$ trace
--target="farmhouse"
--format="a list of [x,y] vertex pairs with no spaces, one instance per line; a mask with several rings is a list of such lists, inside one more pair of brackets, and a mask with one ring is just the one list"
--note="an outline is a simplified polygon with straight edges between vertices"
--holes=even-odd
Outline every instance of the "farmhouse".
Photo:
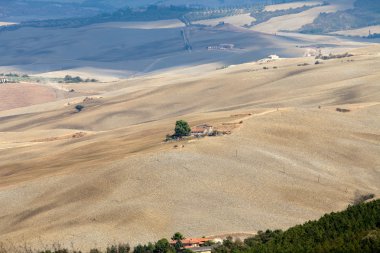
[[0,83],[8,83],[9,81],[7,78],[1,77],[0,78]]
[[272,60],[276,60],[281,58],[277,55],[269,55],[268,58]]
[[199,137],[201,136],[212,135],[214,131],[213,127],[210,125],[206,124],[202,124],[195,127],[191,128],[191,132],[190,134],[191,136],[195,136]]
[[[204,245],[207,242],[211,241],[211,239],[203,238],[187,238],[182,240],[181,241],[181,242],[184,248],[192,249],[198,249]],[[176,241],[171,241],[171,244],[174,245],[176,244]],[[203,252],[201,251],[196,251],[199,252]]]
[[270,55],[266,58],[262,59],[257,62],[260,63],[267,63],[272,62],[281,58],[277,55]]
[[230,50],[234,49],[235,45],[234,47],[234,44],[218,44],[220,45],[212,46],[208,46],[207,49],[210,50]]

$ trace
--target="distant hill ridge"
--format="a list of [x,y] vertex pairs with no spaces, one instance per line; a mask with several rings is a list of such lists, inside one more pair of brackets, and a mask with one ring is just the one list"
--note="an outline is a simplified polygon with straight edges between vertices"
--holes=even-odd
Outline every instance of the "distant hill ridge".
[[119,9],[129,7],[133,8],[146,7],[150,5],[171,6],[169,5],[180,6],[184,6],[190,8],[209,8],[230,7],[234,7],[260,3],[261,4],[271,4],[284,3],[297,1],[299,0],[211,0],[207,1],[195,0],[164,0],[160,1],[152,0],[70,0],[0,0],[0,19],[4,19],[1,21],[15,21],[19,22],[23,21],[38,20],[54,19],[80,17],[88,17],[97,15],[103,13],[111,13]]
[[[236,13],[235,10],[245,9],[246,13],[255,10],[263,10],[264,6],[271,3],[293,2],[298,0],[252,0],[248,1],[239,1],[235,2],[234,6],[228,7],[222,7],[228,4],[228,1],[223,2],[223,4],[211,9],[197,5],[187,5],[179,4],[188,1],[178,1],[177,5],[174,5],[177,1],[172,1],[173,5],[161,4],[170,2],[164,1],[158,5],[150,5],[138,8],[130,6],[111,11],[113,9],[109,6],[103,10],[110,10],[96,14],[96,10],[92,12],[95,14],[82,17],[75,16],[73,17],[61,17],[44,19],[40,17],[36,20],[27,20],[17,24],[0,28],[0,31],[6,31],[15,30],[24,27],[58,27],[62,28],[73,27],[78,27],[97,23],[127,21],[154,21],[170,19],[180,19],[186,24],[190,21],[214,18],[233,15]],[[77,1],[79,2],[67,3],[60,8],[71,8],[70,4],[77,8],[90,9],[98,4],[102,4],[102,0],[91,3]],[[33,7],[40,6],[44,12],[49,8],[40,1],[32,1]],[[50,0],[45,3],[53,4]],[[56,4],[52,7],[57,8]],[[242,3],[248,3],[245,5]]]
[[354,4],[354,9],[351,9],[343,11],[339,11],[335,13],[321,13],[317,19],[315,19],[313,23],[303,26],[300,30],[300,32],[307,33],[313,33],[317,34],[333,32],[343,30],[347,30],[360,28],[369,26],[378,25],[380,24],[380,1],[374,0],[357,0]]

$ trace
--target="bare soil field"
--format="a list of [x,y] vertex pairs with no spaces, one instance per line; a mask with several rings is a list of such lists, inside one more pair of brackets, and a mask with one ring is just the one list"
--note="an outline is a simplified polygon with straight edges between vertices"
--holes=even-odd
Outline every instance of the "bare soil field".
[[46,86],[39,85],[35,84],[23,83],[18,83],[14,84],[0,84],[0,97],[2,98],[2,102],[0,104],[0,111],[7,110],[15,108],[28,106],[37,104],[41,104],[53,101],[56,101],[59,95],[57,94],[59,91]]
[[247,14],[243,14],[232,16],[228,16],[223,18],[219,18],[213,19],[204,20],[193,22],[195,24],[200,24],[212,26],[215,26],[222,22],[228,23],[233,25],[238,26],[250,25],[255,20],[253,17],[252,18],[248,12]]
[[[311,219],[315,219],[328,212],[341,210],[351,203],[356,194],[374,193],[378,197],[380,193],[380,91],[379,87],[380,69],[379,45],[351,51],[354,57],[324,61],[316,66],[312,57],[285,59],[263,64],[252,62],[212,71],[196,76],[192,73],[169,71],[117,82],[114,87],[103,85],[97,98],[87,100],[83,97],[61,101],[0,112],[0,241],[30,244],[41,249],[41,242],[48,243],[58,242],[70,247],[71,243],[84,249],[96,246],[102,248],[108,244],[122,241],[133,243],[153,241],[180,231],[189,236],[232,234],[248,234],[267,228],[285,228]],[[178,142],[164,142],[166,134],[172,133],[175,121],[181,119],[188,120],[191,126],[206,123],[216,126],[232,126],[230,135],[183,140]],[[73,107],[79,102],[85,106],[79,114]],[[350,111],[345,113],[335,111],[339,107]],[[80,86],[84,91],[91,86]]]
[[340,10],[344,10],[352,7],[354,0],[345,1],[341,1],[337,0],[335,1],[329,1],[330,5],[316,7],[296,14],[292,14],[275,17],[271,19],[266,22],[256,25],[249,29],[256,31],[273,34],[283,30],[288,31],[294,31],[300,29],[302,26],[313,22],[315,18],[317,18],[321,12],[329,13],[330,12],[335,12]]

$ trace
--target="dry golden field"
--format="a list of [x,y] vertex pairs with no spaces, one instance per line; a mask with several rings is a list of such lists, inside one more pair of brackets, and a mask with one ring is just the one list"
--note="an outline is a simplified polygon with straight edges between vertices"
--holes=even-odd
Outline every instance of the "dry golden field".
[[[152,241],[179,231],[189,236],[213,235],[227,233],[249,233],[268,228],[284,228],[317,218],[327,212],[342,210],[351,203],[356,194],[367,193],[380,194],[380,46],[352,50],[353,57],[327,61],[317,66],[313,58],[281,59],[267,64],[249,63],[197,75],[169,71],[92,87],[86,84],[78,84],[77,89],[94,96],[73,98],[0,112],[0,241],[31,244],[40,248],[43,244],[56,242],[86,248],[122,241],[132,243]],[[231,135],[170,143],[163,142],[165,135],[171,133],[177,119],[187,120],[192,125],[207,123],[217,126],[236,123]],[[78,114],[73,107],[80,102],[86,108]],[[337,107],[351,110],[346,113],[336,112]]]

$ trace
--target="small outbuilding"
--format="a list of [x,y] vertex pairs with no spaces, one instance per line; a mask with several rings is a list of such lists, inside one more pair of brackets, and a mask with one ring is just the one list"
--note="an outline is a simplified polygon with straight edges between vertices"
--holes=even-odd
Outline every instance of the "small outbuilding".
[[211,253],[213,248],[212,246],[208,246],[204,247],[195,247],[189,249],[192,251],[198,253]]
[[277,55],[269,55],[268,58],[272,60],[276,60],[281,58]]
[[235,48],[235,45],[233,44],[221,44],[217,45],[209,46],[206,48],[209,50],[231,50]]

